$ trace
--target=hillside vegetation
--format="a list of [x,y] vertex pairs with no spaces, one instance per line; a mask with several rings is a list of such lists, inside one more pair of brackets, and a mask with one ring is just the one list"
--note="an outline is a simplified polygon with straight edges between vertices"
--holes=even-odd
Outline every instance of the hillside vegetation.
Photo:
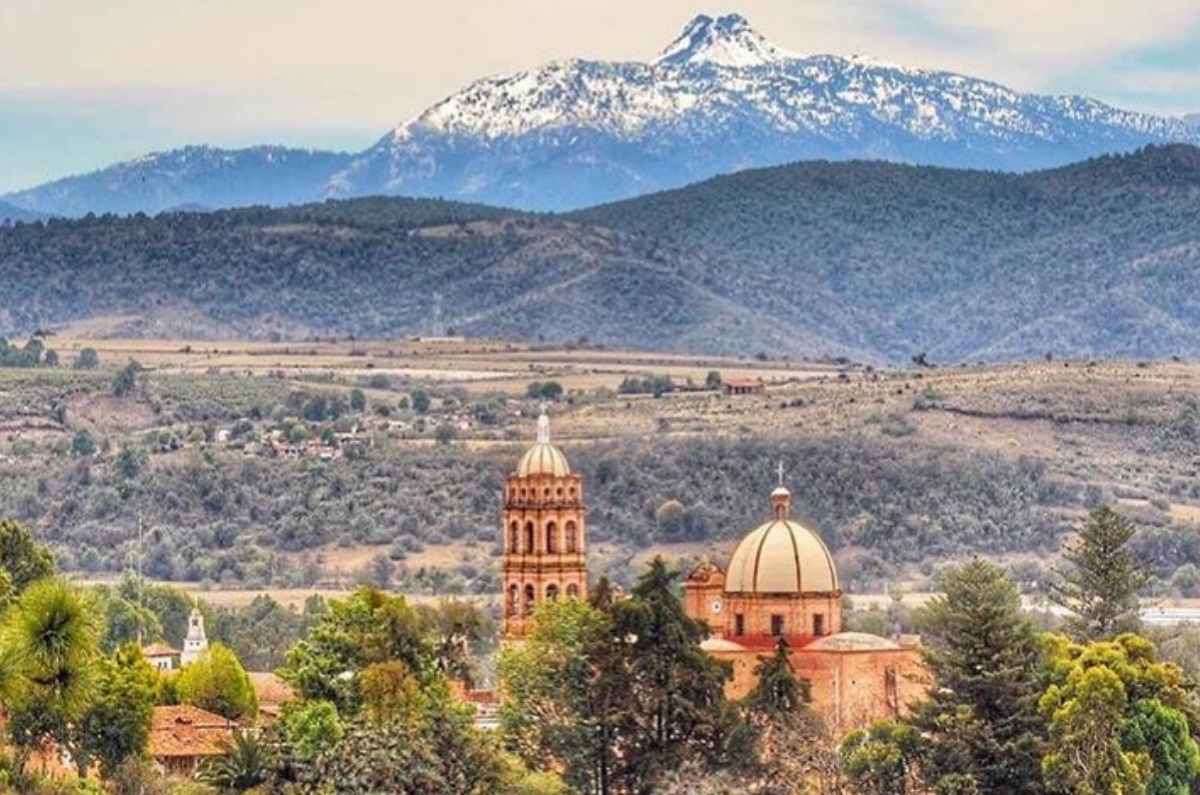
[[685,188],[564,216],[530,216],[498,209],[428,200],[366,199],[298,207],[55,221],[0,229],[0,334],[107,316],[126,318],[114,334],[161,337],[295,337],[319,334],[382,336],[436,332],[432,307],[439,304],[441,326],[459,333],[566,342],[583,337],[606,344],[691,351],[903,361],[924,350],[932,361],[1001,360],[1066,354],[1153,357],[1200,352],[1200,149],[1173,145],[1022,176],[874,163],[811,163],[738,173]]

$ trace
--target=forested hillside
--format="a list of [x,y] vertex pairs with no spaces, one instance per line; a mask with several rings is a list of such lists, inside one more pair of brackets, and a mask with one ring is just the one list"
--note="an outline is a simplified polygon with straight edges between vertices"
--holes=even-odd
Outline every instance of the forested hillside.
[[1022,176],[874,163],[809,163],[733,174],[683,189],[563,216],[535,215],[431,200],[365,199],[289,208],[59,220],[0,229],[0,333],[14,334],[95,317],[124,317],[114,334],[165,337],[300,337],[315,334],[395,335],[430,333],[434,303],[440,304],[442,326],[459,333],[566,342],[582,337],[606,344],[689,351],[801,356],[846,355],[865,360],[903,361],[924,350],[932,361],[1032,358],[1052,354],[1152,357],[1200,354],[1200,148],[1173,145]]

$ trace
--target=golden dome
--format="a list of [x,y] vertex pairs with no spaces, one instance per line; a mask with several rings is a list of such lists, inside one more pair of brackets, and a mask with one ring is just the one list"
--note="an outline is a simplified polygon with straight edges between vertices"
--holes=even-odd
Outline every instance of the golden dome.
[[527,477],[533,475],[551,475],[557,477],[564,477],[570,475],[570,467],[564,454],[555,446],[547,442],[538,442],[525,453],[518,464],[517,474],[522,477]]
[[517,474],[522,477],[534,475],[549,475],[557,477],[564,477],[570,475],[570,468],[566,458],[560,450],[550,442],[549,417],[543,412],[538,418],[537,441],[524,455],[518,465]]
[[815,531],[789,518],[784,514],[754,530],[741,541],[730,560],[725,585],[725,592],[772,594],[827,593],[839,590],[837,573],[830,553]]

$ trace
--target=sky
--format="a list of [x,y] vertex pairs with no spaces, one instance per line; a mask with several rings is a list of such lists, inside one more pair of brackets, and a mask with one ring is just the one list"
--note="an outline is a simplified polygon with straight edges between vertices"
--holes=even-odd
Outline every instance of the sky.
[[237,147],[268,142],[357,152],[397,126],[478,77],[528,68],[558,57],[649,61],[697,14],[742,13],[758,31],[780,47],[803,54],[862,54],[909,66],[945,69],[994,80],[1024,91],[1084,94],[1133,110],[1172,114],[1200,112],[1200,0],[765,0],[725,0],[719,4],[677,0],[106,0],[0,0],[0,193],[191,142]]

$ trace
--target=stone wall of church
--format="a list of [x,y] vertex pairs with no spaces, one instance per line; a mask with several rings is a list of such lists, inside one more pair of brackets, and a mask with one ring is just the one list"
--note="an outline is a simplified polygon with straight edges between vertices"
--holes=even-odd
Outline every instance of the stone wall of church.
[[[907,714],[912,705],[923,698],[928,689],[928,678],[918,649],[834,651],[808,651],[799,648],[790,653],[794,674],[809,683],[812,696],[812,707],[836,733],[845,733],[875,721]],[[726,695],[732,699],[742,698],[752,690],[757,682],[754,672],[763,657],[769,657],[772,650],[710,651],[715,658],[728,661],[733,664],[733,677],[726,687]]]
[[789,638],[831,635],[841,631],[841,607],[839,595],[788,594],[772,595],[730,593],[725,595],[721,633],[735,642],[741,637],[761,638],[782,635]]

